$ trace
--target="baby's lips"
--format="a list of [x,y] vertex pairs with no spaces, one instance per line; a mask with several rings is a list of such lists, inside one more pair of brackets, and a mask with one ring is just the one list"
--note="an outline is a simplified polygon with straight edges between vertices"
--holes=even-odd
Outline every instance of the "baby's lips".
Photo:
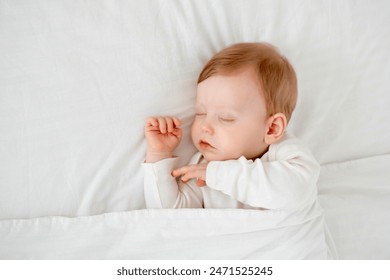
[[213,148],[211,149],[215,149],[215,147],[206,140],[202,139],[199,141],[200,148],[201,147],[202,147],[206,149]]

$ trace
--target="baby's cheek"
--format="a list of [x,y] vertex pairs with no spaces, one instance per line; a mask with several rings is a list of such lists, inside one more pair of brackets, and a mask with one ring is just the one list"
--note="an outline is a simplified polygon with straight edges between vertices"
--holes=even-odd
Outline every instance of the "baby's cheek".
[[236,138],[235,141],[237,159],[238,158],[242,156],[247,156],[247,155],[252,153],[253,150],[255,150],[258,144],[257,140],[255,143],[250,137],[243,137],[239,139]]
[[193,143],[196,144],[199,140],[198,141],[199,137],[199,133],[198,130],[196,126],[192,125],[190,135],[191,133],[191,138]]
[[237,144],[236,139],[231,138],[226,141],[227,140],[223,141],[226,142],[221,145],[221,151],[224,157],[224,160],[233,159],[235,159],[239,157],[239,153],[240,155],[242,148],[241,150],[242,143],[238,143]]

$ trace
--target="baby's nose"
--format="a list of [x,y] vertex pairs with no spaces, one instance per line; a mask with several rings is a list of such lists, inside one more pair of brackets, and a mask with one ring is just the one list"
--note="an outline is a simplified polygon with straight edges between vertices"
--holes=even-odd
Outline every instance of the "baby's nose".
[[202,131],[208,134],[212,134],[213,132],[214,131],[211,123],[205,120],[204,122],[203,120],[202,127]]
[[202,131],[206,133],[212,133],[213,130],[212,125],[208,119],[206,118],[205,117],[202,121],[201,126]]

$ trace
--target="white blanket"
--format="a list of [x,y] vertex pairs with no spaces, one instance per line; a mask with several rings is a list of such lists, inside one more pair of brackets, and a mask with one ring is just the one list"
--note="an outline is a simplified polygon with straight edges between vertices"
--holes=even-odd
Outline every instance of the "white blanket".
[[329,164],[322,166],[321,175],[318,183],[320,196],[320,202],[326,212],[325,219],[332,235],[340,258],[345,259],[390,259],[390,189],[390,174],[389,170],[390,164],[390,154],[337,163]]
[[203,209],[161,210],[141,210],[76,218],[52,217],[21,220],[0,221],[0,259],[324,259],[329,258],[323,225],[323,213],[316,203],[312,208],[293,213],[270,211]]

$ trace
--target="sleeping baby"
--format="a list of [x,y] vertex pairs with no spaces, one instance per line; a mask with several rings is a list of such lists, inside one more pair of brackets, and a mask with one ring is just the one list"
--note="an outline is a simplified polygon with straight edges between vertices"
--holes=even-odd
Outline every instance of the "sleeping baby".
[[199,75],[196,100],[196,114],[191,129],[192,141],[198,151],[192,158],[188,165],[178,168],[178,158],[174,156],[174,151],[182,139],[181,121],[175,117],[164,116],[148,117],[145,124],[145,135],[147,142],[147,150],[145,160],[143,164],[145,201],[148,208],[217,208],[282,209],[296,209],[312,203],[318,198],[316,185],[320,168],[312,154],[306,146],[286,130],[297,100],[297,80],[294,69],[285,57],[272,45],[263,43],[241,43],[227,47],[211,58]]

